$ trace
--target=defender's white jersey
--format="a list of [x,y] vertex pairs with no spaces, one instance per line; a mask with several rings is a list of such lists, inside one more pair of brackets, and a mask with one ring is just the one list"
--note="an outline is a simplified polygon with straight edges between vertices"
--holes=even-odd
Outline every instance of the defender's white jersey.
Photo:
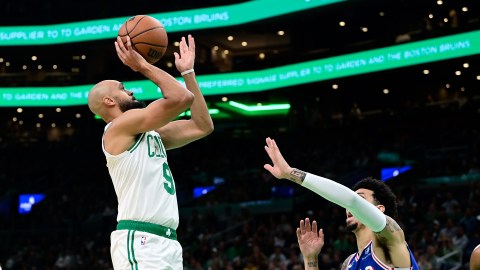
[[[117,197],[118,203],[118,210],[117,221],[122,220],[133,220],[153,223],[165,226],[173,229],[177,229],[179,221],[178,205],[176,196],[174,180],[168,165],[166,152],[164,146],[158,133],[154,131],[150,131],[142,134],[139,134],[133,146],[126,151],[118,155],[111,155],[105,149],[102,136],[102,148],[106,157],[107,165]],[[110,123],[105,128],[106,131]]]

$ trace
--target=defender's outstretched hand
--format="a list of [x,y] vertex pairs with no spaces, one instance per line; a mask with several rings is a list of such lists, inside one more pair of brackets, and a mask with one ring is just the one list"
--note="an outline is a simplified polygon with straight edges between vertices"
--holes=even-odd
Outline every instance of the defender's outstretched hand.
[[268,136],[266,139],[266,146],[264,147],[271,160],[272,160],[273,166],[269,164],[265,164],[264,167],[267,170],[274,176],[279,179],[284,179],[288,178],[290,173],[292,169],[283,157],[275,141]]
[[297,238],[300,250],[304,258],[304,260],[315,261],[318,259],[318,256],[322,249],[324,244],[324,238],[323,229],[317,230],[317,224],[314,220],[311,225],[309,218],[304,219],[306,220],[300,220],[300,227],[296,231]]

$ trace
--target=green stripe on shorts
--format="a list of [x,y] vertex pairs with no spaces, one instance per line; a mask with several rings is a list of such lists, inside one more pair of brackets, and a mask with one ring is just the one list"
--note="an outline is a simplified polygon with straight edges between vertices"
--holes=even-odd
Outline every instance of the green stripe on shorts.
[[135,257],[134,250],[134,236],[135,232],[134,230],[130,230],[128,231],[127,242],[127,248],[128,260],[131,266],[131,269],[134,270],[138,270],[138,264]]
[[[147,232],[153,234],[173,240],[177,240],[177,235],[175,230],[164,226],[152,223],[136,221],[128,220],[120,220],[117,225],[117,230],[130,230]],[[132,248],[133,251],[133,245]]]

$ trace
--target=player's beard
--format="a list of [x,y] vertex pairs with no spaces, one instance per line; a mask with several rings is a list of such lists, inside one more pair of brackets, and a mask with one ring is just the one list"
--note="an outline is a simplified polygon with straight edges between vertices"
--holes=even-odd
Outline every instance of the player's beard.
[[358,226],[358,223],[356,222],[354,223],[346,224],[346,228],[345,226],[346,231],[348,231],[352,232],[356,230]]
[[133,109],[143,108],[145,107],[145,103],[143,101],[139,101],[135,99],[133,100],[126,100],[118,102],[120,110],[123,112]]

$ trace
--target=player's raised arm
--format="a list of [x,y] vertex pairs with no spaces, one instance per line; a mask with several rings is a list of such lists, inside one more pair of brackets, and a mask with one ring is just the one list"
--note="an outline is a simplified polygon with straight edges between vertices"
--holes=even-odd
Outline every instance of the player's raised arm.
[[203,95],[197,82],[194,68],[195,58],[195,41],[192,35],[188,35],[188,44],[185,37],[182,37],[179,46],[179,52],[174,52],[175,60],[175,65],[185,81],[186,88],[194,94],[195,98],[190,108],[191,116],[189,120],[178,120],[172,122],[158,130],[167,149],[177,148],[206,136],[214,131],[214,125],[205,100]]
[[145,77],[149,79],[158,86],[162,93],[163,97],[152,102],[143,110],[127,111],[122,117],[122,122],[115,125],[121,125],[122,129],[127,131],[132,134],[136,134],[151,130],[160,128],[174,119],[181,113],[190,107],[193,101],[194,95],[172,76],[166,72],[153,65],[148,63],[142,56],[133,49],[129,38],[127,36],[127,44],[125,47],[118,36],[115,46],[118,56],[122,62],[133,70],[142,73]]
[[384,229],[386,224],[386,217],[378,208],[365,200],[349,188],[342,185],[329,179],[305,172],[295,168],[290,167],[282,155],[275,141],[267,137],[265,149],[273,163],[273,166],[265,163],[264,168],[277,178],[282,179],[288,179],[296,183],[313,191],[326,199],[351,211],[353,215],[357,216],[360,220],[365,221],[365,224],[374,231],[378,232]]

